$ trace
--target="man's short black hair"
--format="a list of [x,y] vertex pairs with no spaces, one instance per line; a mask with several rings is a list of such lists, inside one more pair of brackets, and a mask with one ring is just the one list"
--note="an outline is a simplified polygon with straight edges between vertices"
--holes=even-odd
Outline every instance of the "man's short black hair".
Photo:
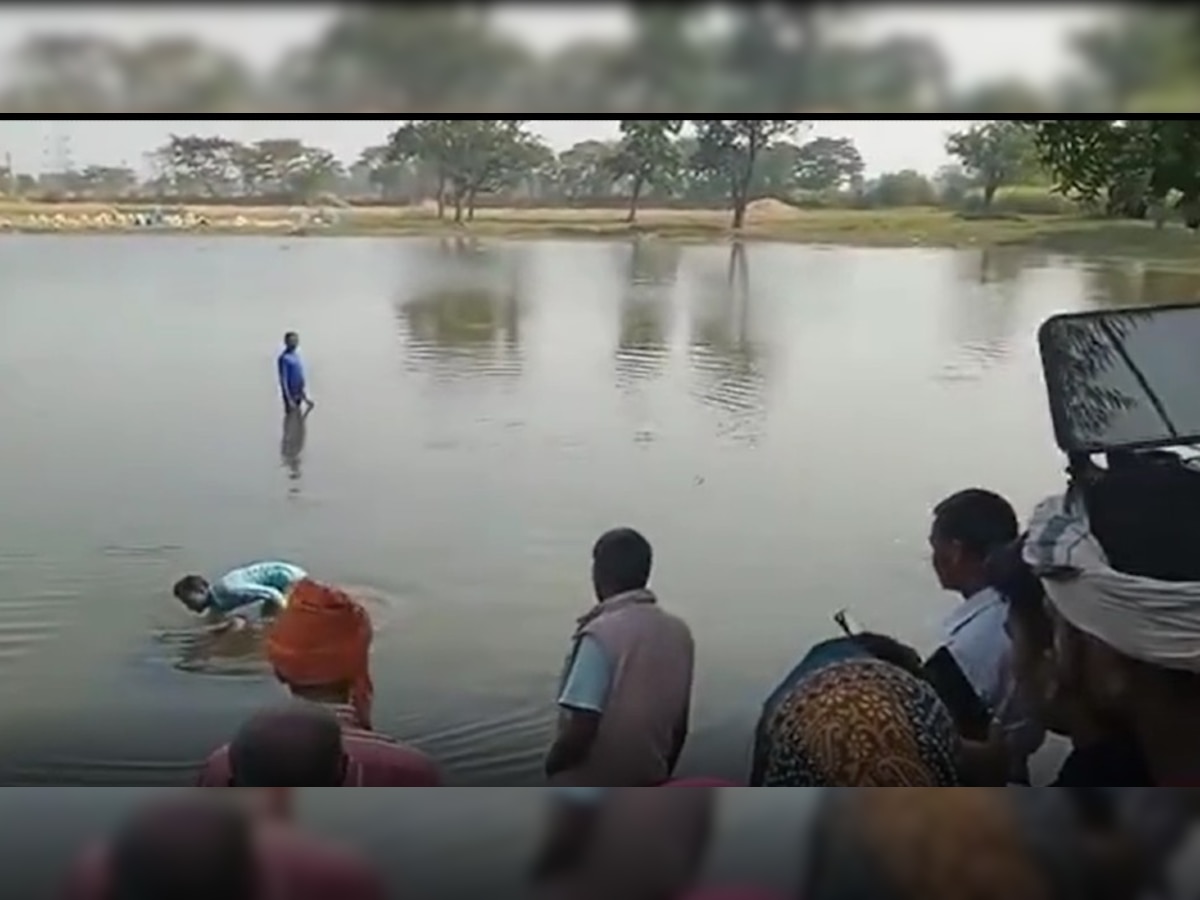
[[183,797],[177,796],[137,811],[122,827],[110,846],[111,889],[108,896],[113,900],[213,900],[250,900],[257,895],[256,863],[250,822],[244,811],[213,796],[196,792]]
[[941,501],[934,509],[934,533],[937,537],[958,542],[970,553],[982,561],[994,549],[1018,537],[1018,523],[1016,514],[1009,502],[994,492],[978,488],[970,488],[956,493]]
[[299,338],[298,332],[294,331],[287,331],[284,335],[284,341],[287,342],[291,340]]
[[315,705],[297,705],[256,714],[240,728],[229,747],[231,787],[335,787],[344,783],[345,755],[340,725],[332,713]]
[[186,575],[177,581],[173,588],[174,596],[180,599],[186,599],[196,593],[205,591],[208,586],[206,581],[202,576],[196,575]]
[[593,549],[593,559],[595,578],[598,584],[610,590],[621,592],[643,589],[648,583],[651,571],[653,554],[651,546],[647,539],[634,529],[625,527],[611,530],[599,537]]

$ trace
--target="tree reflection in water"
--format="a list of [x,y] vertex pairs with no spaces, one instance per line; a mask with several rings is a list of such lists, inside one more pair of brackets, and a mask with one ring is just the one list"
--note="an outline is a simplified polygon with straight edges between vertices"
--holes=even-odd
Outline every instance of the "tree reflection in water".
[[751,325],[752,298],[748,254],[742,241],[731,244],[727,269],[724,278],[714,277],[703,282],[693,310],[690,356],[693,369],[699,381],[698,399],[722,414],[721,433],[753,444],[760,437],[765,416],[763,395],[766,383],[763,350],[752,338]]
[[394,306],[405,348],[405,366],[440,377],[455,378],[465,376],[510,377],[520,374],[522,366],[520,322],[522,317],[520,270],[513,260],[497,259],[487,248],[467,238],[441,240],[427,285]]
[[621,250],[628,253],[625,282],[619,306],[618,345],[615,352],[616,377],[620,388],[629,389],[642,381],[656,377],[662,372],[669,353],[672,305],[671,288],[675,285],[682,249],[674,243],[637,239]]
[[937,377],[943,381],[975,381],[1010,359],[1017,331],[1017,313],[1021,295],[1018,288],[1020,277],[1034,261],[1022,248],[985,248],[979,251],[962,251],[956,258],[956,288],[942,293],[946,300],[939,322],[948,321],[953,351],[942,364]]

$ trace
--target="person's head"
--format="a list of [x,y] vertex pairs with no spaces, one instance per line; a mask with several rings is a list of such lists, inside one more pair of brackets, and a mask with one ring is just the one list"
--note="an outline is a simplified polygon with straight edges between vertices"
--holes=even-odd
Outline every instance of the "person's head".
[[[1153,463],[1117,467],[1086,487],[1084,496],[1089,525],[1112,570],[1165,584],[1200,581],[1200,475],[1200,471],[1176,464]],[[1063,686],[1088,698],[1091,705],[1129,723],[1157,710],[1160,715],[1167,708],[1200,706],[1200,674],[1129,657],[1096,636],[1073,626],[1051,603],[1056,669]],[[1200,645],[1200,621],[1184,615],[1171,625],[1174,632],[1189,628],[1196,629],[1195,641]]]
[[277,677],[294,695],[313,700],[353,704],[360,726],[369,728],[373,691],[368,659],[374,631],[365,609],[343,591],[306,579],[293,586],[286,605],[273,622],[267,636],[267,657]]
[[174,596],[178,599],[191,611],[197,613],[203,612],[207,607],[209,600],[210,583],[203,577],[195,574],[185,576],[175,583],[173,590]]
[[987,556],[995,549],[1015,539],[1018,534],[1017,517],[1010,503],[996,493],[978,488],[972,488],[957,492],[940,502],[934,509],[929,540],[932,552],[932,565],[942,588],[969,596],[985,586],[984,567]]
[[956,786],[960,781],[958,765],[961,743],[952,717],[931,685],[897,665],[879,659],[857,658],[823,666],[801,678],[778,703],[764,726],[763,786],[824,787]]
[[289,351],[295,351],[299,346],[300,341],[298,333],[294,331],[289,331],[284,336],[284,346]]
[[595,543],[592,555],[592,580],[597,597],[601,600],[623,593],[646,588],[649,581],[652,564],[652,549],[646,538],[632,528],[618,528],[606,532]]
[[316,705],[308,704],[257,713],[240,728],[229,747],[231,786],[251,788],[314,787],[336,787],[343,783],[347,763],[340,724],[331,712]]
[[110,886],[107,900],[214,900],[250,900],[257,895],[256,869],[250,818],[236,805],[214,795],[194,792],[152,804],[134,813],[116,835],[110,846]]

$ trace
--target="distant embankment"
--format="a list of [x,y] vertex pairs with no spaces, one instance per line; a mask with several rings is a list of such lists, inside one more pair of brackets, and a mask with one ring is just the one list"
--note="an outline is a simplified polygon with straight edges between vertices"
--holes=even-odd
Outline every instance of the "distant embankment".
[[439,220],[434,203],[406,206],[327,204],[306,206],[260,205],[242,203],[48,202],[0,199],[0,233],[85,234],[103,233],[354,236],[473,235],[488,237],[545,237],[614,238],[644,235],[677,240],[722,240],[732,238],[865,246],[953,246],[1034,245],[1053,251],[1200,260],[1200,239],[1174,225],[1157,232],[1150,224],[1090,218],[1077,214],[1025,214],[994,212],[985,216],[926,206],[879,209],[803,208],[771,199],[751,202],[743,229],[732,232],[728,210],[651,208],[640,210],[635,223],[627,223],[625,206],[605,208],[479,207],[472,220],[454,224],[451,209]]

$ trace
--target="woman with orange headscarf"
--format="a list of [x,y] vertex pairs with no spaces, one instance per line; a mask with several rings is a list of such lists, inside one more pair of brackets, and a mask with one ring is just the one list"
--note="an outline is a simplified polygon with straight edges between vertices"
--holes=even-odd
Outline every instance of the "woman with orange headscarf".
[[[370,674],[369,659],[373,630],[365,609],[344,591],[305,578],[289,594],[287,605],[269,627],[266,639],[267,657],[277,677],[297,699],[328,707],[341,723],[347,760],[346,786],[439,786],[442,780],[435,764],[419,751],[372,730],[373,685]],[[201,785],[229,785],[227,746],[212,756],[201,778]]]

